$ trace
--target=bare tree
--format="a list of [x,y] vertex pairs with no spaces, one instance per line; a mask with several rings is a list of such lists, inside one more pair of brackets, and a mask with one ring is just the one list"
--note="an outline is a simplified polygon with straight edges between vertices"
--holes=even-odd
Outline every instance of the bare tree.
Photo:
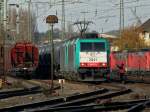
[[[16,18],[17,20],[16,15],[17,15],[16,13],[16,9],[14,8],[12,9],[11,10],[10,8],[8,17],[9,23],[8,21],[9,25],[9,35],[13,38],[14,38],[16,42],[21,41],[26,41],[28,42],[30,40],[28,36],[29,31],[28,33],[28,30],[29,26],[28,22],[29,23],[28,17],[29,13],[28,15],[28,11],[27,9],[19,8],[19,34],[17,37],[16,28]],[[31,13],[31,30],[32,34],[31,35],[33,39],[34,35],[34,32],[37,32],[36,23],[36,17],[34,13],[32,11]]]

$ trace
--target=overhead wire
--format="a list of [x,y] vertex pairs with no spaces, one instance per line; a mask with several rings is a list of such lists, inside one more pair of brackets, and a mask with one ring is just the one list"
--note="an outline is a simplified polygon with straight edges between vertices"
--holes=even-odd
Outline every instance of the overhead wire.
[[[98,12],[100,11],[100,12],[113,11],[113,10],[119,10],[119,8],[110,8],[110,9],[98,10],[98,8],[97,9]],[[150,4],[145,4],[145,5],[139,5],[135,7],[150,6]],[[72,11],[73,9],[77,9],[77,11],[80,6],[75,8],[71,8]],[[130,2],[129,1],[125,3],[131,3],[131,2],[136,2],[137,0],[136,1],[130,1]],[[125,8],[130,8],[130,7],[125,7]],[[86,5],[87,8],[88,4]],[[83,7],[83,5],[82,6]],[[139,0],[138,0],[139,1]]]
[[[107,13],[108,15],[108,17],[102,14],[105,14],[105,12],[109,12],[114,11],[114,13],[116,13],[115,11],[120,9],[118,8],[120,7],[115,6],[114,8],[113,6],[114,0],[100,0],[98,1],[103,1],[103,6],[105,2],[105,4],[109,4],[108,3],[112,4],[111,8],[106,9],[102,9],[102,5],[99,6],[92,10],[92,9],[88,12],[90,13],[89,15],[93,14],[94,12],[96,16],[97,17],[91,17],[97,20],[102,19],[104,18],[105,19],[104,17],[106,17],[106,19],[114,15],[111,15]],[[83,10],[85,10],[84,8],[96,6],[98,4],[96,3],[97,4],[92,3],[92,4],[89,2],[94,0],[88,0],[88,2],[86,1],[87,2],[83,2],[86,0],[78,0],[82,2],[81,3],[74,5],[75,6],[70,8],[71,11],[73,11],[71,12],[75,14],[71,15],[75,17],[73,18],[78,18],[78,15],[80,15],[80,11],[78,11],[80,7],[81,9],[81,6]],[[124,3],[126,4],[125,8],[127,9],[133,7],[149,7],[150,5],[150,4],[141,4],[137,5],[136,6],[136,2],[141,2],[140,0],[136,0],[130,1],[132,0],[128,0]],[[45,9],[47,7],[44,7],[46,4],[43,3],[43,5],[42,7],[42,2],[39,1],[39,5],[38,5],[39,7],[37,8],[41,9],[39,10],[44,9],[41,14],[36,17],[39,18],[40,18],[44,16],[51,8]],[[58,3],[57,6],[55,2],[55,6],[54,4],[53,7],[56,7],[63,4],[57,2]],[[135,4],[132,5],[134,6],[128,6],[129,3],[135,3]],[[99,12],[100,13],[104,16],[97,16]],[[72,21],[68,19],[68,20],[65,21]],[[146,0],[141,0],[144,1],[148,1]],[[68,14],[67,12],[66,10],[66,14]],[[46,1],[44,0],[43,0],[43,2]],[[60,19],[59,19],[60,21],[62,20]],[[50,4],[47,4],[47,6],[48,5]],[[68,4],[71,5],[73,4]],[[24,0],[26,1],[28,0]],[[117,18],[117,15],[116,16]]]

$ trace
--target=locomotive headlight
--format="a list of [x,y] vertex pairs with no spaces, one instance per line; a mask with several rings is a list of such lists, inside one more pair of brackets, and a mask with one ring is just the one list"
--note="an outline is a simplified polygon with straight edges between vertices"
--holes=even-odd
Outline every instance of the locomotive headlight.
[[25,70],[27,70],[27,68],[22,68]]
[[84,66],[84,63],[80,64],[83,66]]
[[106,66],[106,63],[102,63],[102,66]]

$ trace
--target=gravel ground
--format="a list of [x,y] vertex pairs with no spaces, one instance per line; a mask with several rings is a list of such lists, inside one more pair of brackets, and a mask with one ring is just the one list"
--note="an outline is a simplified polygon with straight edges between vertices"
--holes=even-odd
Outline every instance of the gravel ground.
[[9,107],[10,106],[23,104],[30,103],[36,101],[34,102],[39,101],[40,101],[42,100],[40,99],[45,100],[49,97],[47,97],[43,94],[38,94],[34,95],[30,95],[22,96],[13,97],[5,99],[1,99],[0,102],[0,108]]
[[[60,88],[60,90],[56,90],[52,95],[48,92],[50,91],[44,90],[43,89],[43,93],[38,94],[34,94],[22,96],[13,97],[5,99],[1,99],[0,102],[0,108],[8,107],[10,106],[23,104],[42,101],[49,99],[52,99],[58,97],[70,95],[78,93],[83,93],[89,91],[97,89],[94,87],[89,86],[85,84],[84,83],[81,87],[81,84],[73,83],[71,84],[67,82],[66,81],[64,85],[63,92]],[[54,81],[54,84],[58,85],[58,81]]]
[[132,89],[133,92],[129,94],[124,95],[112,98],[114,99],[112,100],[118,100],[116,101],[121,100],[119,101],[124,100],[128,100],[137,99],[141,99],[150,98],[150,88],[149,90],[150,84],[137,83],[133,84],[135,83],[131,84],[132,83],[128,84],[130,83],[126,84],[124,84],[124,86],[130,89]]
[[63,92],[61,89],[59,90],[58,91],[59,94],[65,96],[71,94],[82,93],[90,91],[98,89],[94,86],[89,85],[85,84],[82,84],[82,85],[79,83],[71,83],[67,81],[66,81],[64,85],[63,86]]
[[[44,100],[51,99],[58,97],[70,95],[78,93],[83,93],[89,91],[95,90],[98,89],[94,86],[86,84],[74,83],[66,81],[63,86],[63,92],[61,89],[57,90],[51,95],[50,95],[49,91],[43,91],[43,93],[37,94],[35,94],[23,96],[12,97],[7,99],[1,99],[0,102],[0,108],[10,106],[21,104],[31,103],[32,102],[36,102]],[[121,101],[137,99],[142,99],[146,97],[150,97],[150,92],[149,88],[150,84],[136,83],[135,84],[133,83],[124,84],[116,83],[101,83],[96,85],[98,85],[98,88],[107,88],[111,90],[116,91],[122,88],[129,88],[133,90],[133,92],[129,94],[125,95],[123,95],[116,97],[113,98],[112,101]],[[56,80],[55,79],[54,84],[59,85],[58,80]],[[149,112],[150,110],[148,109],[147,109],[143,112]],[[123,112],[121,111],[116,111],[119,112]]]
[[143,112],[150,112],[150,108],[146,108]]

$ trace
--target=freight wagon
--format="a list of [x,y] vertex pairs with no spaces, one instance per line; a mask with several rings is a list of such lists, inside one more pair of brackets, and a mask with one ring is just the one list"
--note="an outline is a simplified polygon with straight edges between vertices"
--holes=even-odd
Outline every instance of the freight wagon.
[[118,70],[117,65],[119,65],[124,64],[126,72],[126,74],[131,75],[131,74],[134,75],[150,75],[150,50],[145,50],[147,51],[140,50],[142,51],[135,51],[119,52],[112,52],[110,55],[110,67],[112,72],[111,73],[113,76],[113,78],[117,77],[117,74]]
[[34,44],[30,43],[26,43],[22,42],[24,43],[19,42],[21,43],[16,43],[14,47],[11,50],[11,62],[12,68],[11,72],[15,73],[17,75],[22,75],[26,77],[31,77],[31,76],[35,71],[36,68],[38,64],[38,49]]
[[[38,47],[39,51],[39,58],[38,65],[36,69],[36,74],[37,76],[35,77],[39,78],[43,78],[41,79],[51,78],[51,45],[49,44],[45,44],[41,45]],[[61,45],[61,43],[57,42],[59,43],[55,43],[54,46],[55,50],[54,48],[54,66],[53,64],[55,71],[56,71],[58,72],[60,68],[59,69],[60,65],[60,60],[59,49],[59,45]]]

